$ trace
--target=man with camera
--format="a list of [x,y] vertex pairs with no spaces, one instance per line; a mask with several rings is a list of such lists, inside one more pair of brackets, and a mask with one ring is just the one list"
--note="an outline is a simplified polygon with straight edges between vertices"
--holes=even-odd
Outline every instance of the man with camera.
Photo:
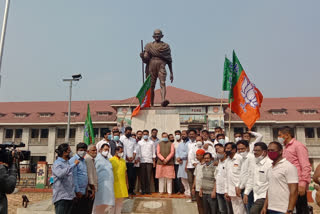
[[10,152],[4,148],[0,148],[0,213],[3,214],[7,214],[8,212],[8,203],[7,199],[6,194],[11,194],[14,190],[16,185],[17,179],[17,171],[15,163],[15,158],[14,152]]

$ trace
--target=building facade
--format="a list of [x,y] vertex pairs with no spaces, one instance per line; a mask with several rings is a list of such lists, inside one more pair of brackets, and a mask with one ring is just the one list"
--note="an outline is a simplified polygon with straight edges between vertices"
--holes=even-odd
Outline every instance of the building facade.
[[[54,150],[60,144],[65,142],[67,122],[67,116],[68,102],[59,101],[57,102],[4,102],[0,103],[0,143],[9,142],[13,142],[17,143],[22,142],[27,146],[24,149],[31,151],[31,162],[46,161],[50,164],[55,160],[55,156]],[[309,151],[310,160],[314,169],[320,162],[320,97],[306,98],[299,98],[265,98],[261,108],[261,116],[253,128],[253,130],[262,134],[264,142],[268,143],[272,141],[277,140],[279,127],[288,126],[294,130],[295,137],[306,145]],[[173,87],[167,87],[167,97],[170,102],[170,106],[174,107],[178,110],[180,117],[180,124],[181,130],[192,128],[201,130],[205,129],[212,131],[219,126],[225,129],[226,135],[230,135],[232,141],[234,132],[246,132],[246,127],[237,115],[231,114],[226,101],[188,91]],[[136,99],[133,103],[134,98],[129,98],[125,100],[91,101],[76,101],[72,102],[70,138],[70,144],[74,152],[76,144],[83,141],[84,129],[84,123],[86,118],[87,106],[89,103],[94,129],[96,142],[103,138],[102,134],[105,129],[110,129],[123,123],[126,126],[131,125],[131,113],[138,104]],[[160,91],[156,90],[155,106],[160,105]],[[229,134],[229,120],[232,125]]]

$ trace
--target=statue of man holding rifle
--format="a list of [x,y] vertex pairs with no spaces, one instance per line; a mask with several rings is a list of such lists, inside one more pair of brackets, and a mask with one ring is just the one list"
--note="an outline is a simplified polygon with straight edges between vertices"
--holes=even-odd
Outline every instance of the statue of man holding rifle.
[[162,41],[163,35],[160,29],[155,30],[153,35],[154,41],[147,44],[144,49],[140,56],[142,60],[146,65],[145,73],[146,77],[151,74],[151,106],[154,106],[154,91],[157,80],[159,78],[161,90],[161,101],[162,99],[161,105],[165,107],[169,104],[169,101],[165,99],[166,95],[166,83],[165,85],[167,73],[165,67],[167,64],[170,71],[170,76],[171,84],[173,81],[172,60],[170,48],[168,44]]

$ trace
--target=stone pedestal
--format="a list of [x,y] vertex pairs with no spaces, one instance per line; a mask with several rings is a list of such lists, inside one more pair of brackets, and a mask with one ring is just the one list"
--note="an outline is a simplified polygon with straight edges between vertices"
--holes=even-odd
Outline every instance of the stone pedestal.
[[179,113],[176,108],[170,107],[153,107],[145,109],[144,109],[140,111],[138,115],[132,118],[132,123],[131,125],[134,131],[147,129],[147,130],[151,131],[152,127],[158,129],[158,138],[161,138],[161,134],[162,132],[166,132],[169,134],[174,134],[174,131],[179,130],[180,130],[180,124]]

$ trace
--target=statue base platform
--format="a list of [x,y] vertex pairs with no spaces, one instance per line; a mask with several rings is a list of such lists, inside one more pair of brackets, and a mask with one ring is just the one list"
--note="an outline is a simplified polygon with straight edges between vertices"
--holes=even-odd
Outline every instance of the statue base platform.
[[166,132],[169,134],[174,134],[174,131],[179,130],[180,130],[180,122],[179,113],[177,109],[173,107],[152,107],[141,110],[140,111],[138,115],[132,118],[132,120],[131,125],[134,131],[141,130],[149,130],[151,133],[151,129],[156,128],[158,131],[158,138],[161,138],[161,134],[162,132]]

